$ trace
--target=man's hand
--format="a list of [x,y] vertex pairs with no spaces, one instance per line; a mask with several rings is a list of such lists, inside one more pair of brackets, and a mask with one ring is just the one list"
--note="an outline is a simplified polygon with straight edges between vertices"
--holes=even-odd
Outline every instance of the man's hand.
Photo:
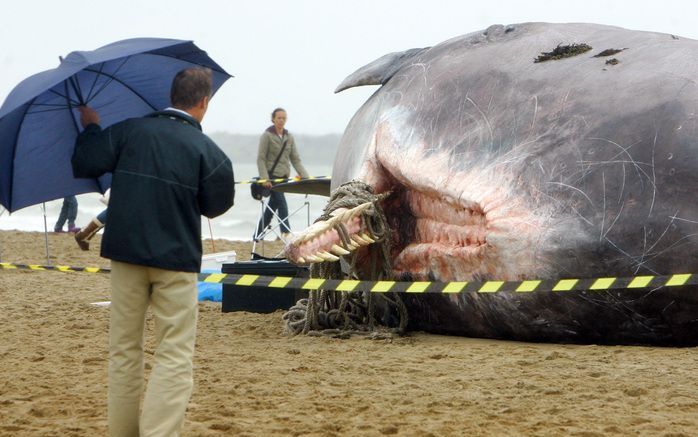
[[78,109],[81,115],[80,122],[83,128],[87,127],[90,124],[95,124],[100,125],[100,119],[99,115],[96,111],[91,108],[87,106],[79,106]]
[[272,183],[269,181],[263,183],[264,188],[270,189],[272,187]]

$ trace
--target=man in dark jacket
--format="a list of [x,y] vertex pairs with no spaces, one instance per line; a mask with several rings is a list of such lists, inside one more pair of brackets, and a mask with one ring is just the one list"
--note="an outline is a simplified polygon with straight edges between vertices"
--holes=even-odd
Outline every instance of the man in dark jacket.
[[[142,118],[126,120],[103,130],[99,126],[99,115],[89,107],[80,107],[83,132],[78,136],[72,162],[75,177],[97,177],[109,172],[113,174],[109,210],[109,223],[103,234],[101,255],[112,260],[109,363],[108,423],[111,436],[173,436],[179,434],[193,385],[192,366],[198,305],[196,283],[201,261],[201,215],[214,218],[233,206],[234,182],[231,162],[212,140],[202,133],[200,124],[206,112],[211,91],[211,74],[209,70],[195,68],[180,71],[173,80],[170,94],[172,107]],[[153,364],[140,415],[139,406],[143,385],[143,337],[145,314],[149,305],[152,309],[155,322],[156,347]]]

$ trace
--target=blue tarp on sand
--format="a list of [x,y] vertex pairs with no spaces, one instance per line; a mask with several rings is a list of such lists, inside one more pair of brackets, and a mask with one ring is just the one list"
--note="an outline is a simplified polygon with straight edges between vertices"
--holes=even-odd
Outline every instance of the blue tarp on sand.
[[[198,282],[198,301],[205,301],[222,302],[222,284],[211,283],[203,282]],[[211,269],[203,269],[200,273],[221,273],[221,270]]]

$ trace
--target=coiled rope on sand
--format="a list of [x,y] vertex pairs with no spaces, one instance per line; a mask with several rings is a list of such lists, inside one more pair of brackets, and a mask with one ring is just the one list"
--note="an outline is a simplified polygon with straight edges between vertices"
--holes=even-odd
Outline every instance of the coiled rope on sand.
[[[390,338],[395,334],[400,335],[404,334],[408,319],[406,307],[398,294],[392,293],[372,294],[368,290],[342,291],[311,290],[307,299],[301,299],[283,315],[286,325],[286,332],[293,335],[304,334],[308,335],[347,338],[353,335],[366,335],[374,339]],[[361,279],[382,280],[389,280],[392,271],[390,257],[390,230],[386,217],[377,203],[387,197],[390,193],[376,195],[370,186],[360,181],[352,181],[344,184],[334,191],[322,214],[316,221],[326,221],[331,217],[331,213],[340,208],[350,209],[371,201],[371,206],[362,212],[362,233],[366,232],[375,240],[370,249],[370,278]],[[358,279],[357,261],[358,256],[355,250],[349,255],[343,256],[339,262],[329,263],[325,262],[312,264],[310,270],[310,276],[314,278],[337,279]],[[349,250],[352,242],[346,227],[341,223],[334,226],[340,237],[343,248]],[[391,314],[398,314],[397,328],[386,326]]]

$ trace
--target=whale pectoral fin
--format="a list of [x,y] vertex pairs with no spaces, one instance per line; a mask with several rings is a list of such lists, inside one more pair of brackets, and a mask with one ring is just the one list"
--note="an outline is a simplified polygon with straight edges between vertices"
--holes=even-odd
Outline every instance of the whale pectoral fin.
[[360,68],[345,78],[339,86],[335,90],[335,94],[351,87],[370,85],[383,85],[401,68],[430,47],[410,49],[402,52],[395,52],[387,54]]

